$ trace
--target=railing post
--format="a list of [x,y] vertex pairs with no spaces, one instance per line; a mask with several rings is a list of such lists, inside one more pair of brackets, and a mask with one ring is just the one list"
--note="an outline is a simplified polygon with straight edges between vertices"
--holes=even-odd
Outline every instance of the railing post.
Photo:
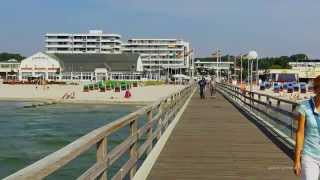
[[[153,145],[153,124],[151,124],[151,126],[147,132],[147,141],[150,141],[150,144],[147,150],[147,154],[149,154],[151,152]],[[152,110],[151,110],[147,112],[147,121],[148,123],[152,121]]]
[[168,111],[167,113],[168,107],[168,100],[167,99],[164,101],[164,105],[162,107],[162,112],[164,115],[163,114],[165,123],[164,125],[166,130],[169,124],[168,117]]
[[[103,139],[98,142],[97,141],[97,145],[96,158],[97,162],[101,162],[105,161],[105,160],[107,156],[107,137],[104,137]],[[96,178],[99,180],[107,180],[107,172],[106,170]]]
[[269,96],[266,96],[266,104],[267,102],[266,109],[267,113],[268,112],[270,107],[271,107],[271,102]]
[[[293,134],[294,134],[293,130],[294,132],[294,120],[296,119],[292,118],[291,119],[291,128],[290,133],[291,139],[292,137],[294,140]],[[292,112],[294,112],[296,108],[296,104],[292,104],[292,110],[291,108]]]
[[[130,158],[132,158],[136,160],[138,160],[138,141],[134,142],[130,149]],[[135,119],[130,123],[131,135],[132,136],[136,135],[137,129],[138,131],[138,119]],[[136,162],[135,164],[130,171],[130,178],[131,180],[134,176],[136,172],[137,168]]]
[[158,121],[158,126],[160,129],[160,130],[157,136],[157,140],[159,140],[162,134],[162,128],[163,130],[162,121],[163,106],[163,101],[162,103],[161,101],[159,109],[161,115]]
[[252,111],[254,104],[254,99],[253,101],[254,95],[254,94],[251,90],[250,93],[250,108]]

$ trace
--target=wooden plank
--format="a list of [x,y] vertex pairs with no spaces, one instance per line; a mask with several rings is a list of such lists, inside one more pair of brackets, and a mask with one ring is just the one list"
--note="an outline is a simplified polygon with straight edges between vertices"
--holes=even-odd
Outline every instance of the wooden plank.
[[100,161],[96,163],[78,178],[78,180],[89,179],[94,179],[106,169],[110,166],[117,160],[125,153],[129,150],[132,144],[138,140],[137,135],[133,136],[131,136],[129,137],[119,145],[114,148],[110,153],[108,153],[106,158],[102,161]]
[[138,157],[131,157],[124,165],[120,170],[121,171],[118,171],[112,179],[113,180],[120,180],[124,179],[124,178],[130,170],[131,173],[133,168],[134,170],[134,166],[136,165],[138,159],[136,158]]
[[[102,140],[97,143],[97,151],[96,153],[97,163],[102,162],[106,159],[107,155],[107,139],[105,136]],[[105,180],[107,179],[107,175],[106,171],[103,171],[102,173],[98,175],[97,179],[100,180]]]
[[[135,142],[131,145],[130,150],[130,159],[138,159],[138,146],[137,142]],[[138,119],[137,119],[130,124],[131,135],[135,135],[138,129]],[[130,170],[130,178],[134,177],[135,173],[136,173],[137,167],[136,163],[135,163]]]
[[[148,131],[147,134],[147,138],[148,140],[152,140],[153,134],[153,127],[151,126]],[[152,121],[152,111],[148,111],[150,112],[147,112],[147,121],[150,122]],[[151,152],[152,148],[152,143],[151,143],[148,148],[147,154],[149,154]]]
[[186,180],[190,179],[259,179],[263,180],[276,179],[286,179],[290,180],[299,179],[293,175],[292,168],[292,160],[284,153],[264,134],[253,124],[249,121],[234,107],[221,96],[219,95],[214,99],[199,100],[198,96],[194,96],[192,100],[168,141],[147,179],[153,180],[174,179],[182,179]]

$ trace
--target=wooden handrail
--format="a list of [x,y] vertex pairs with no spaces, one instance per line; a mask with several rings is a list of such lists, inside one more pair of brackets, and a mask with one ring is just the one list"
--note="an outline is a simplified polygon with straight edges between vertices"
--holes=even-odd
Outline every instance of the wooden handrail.
[[[269,95],[257,92],[252,92],[245,90],[241,90],[239,87],[228,84],[220,83],[218,83],[218,87],[222,88],[226,93],[235,99],[235,102],[239,102],[244,105],[249,107],[250,109],[260,113],[275,123],[290,130],[290,137],[294,139],[294,134],[296,129],[294,120],[295,120],[296,113],[294,112],[296,107],[297,107],[298,103],[293,101],[287,100]],[[281,103],[285,103],[292,106],[290,110],[288,110],[281,108]],[[279,117],[280,114],[284,116],[281,117],[286,117],[291,120],[289,121],[291,122],[282,121],[284,120]],[[273,107],[271,99],[275,100],[276,103]],[[266,100],[262,102],[261,97],[265,96]],[[257,104],[261,105],[263,108],[256,106]],[[255,98],[254,95],[258,95],[258,99]],[[271,111],[272,113],[269,112]]]
[[[137,161],[145,152],[149,153],[152,148],[152,143],[155,138],[159,139],[165,126],[164,126],[162,117],[172,118],[191,94],[196,85],[192,84],[184,88],[178,92],[163,98],[134,112],[127,115],[106,125],[96,129],[81,137],[59,150],[28,166],[5,178],[5,180],[28,179],[42,179],[63,167],[71,161],[90,149],[92,147],[96,144],[96,163],[77,179],[107,179],[107,169],[119,158],[130,149],[130,158],[120,170],[116,174],[113,179],[123,178],[130,170],[130,177],[133,177],[137,169]],[[108,145],[107,137],[113,133],[121,129],[126,126],[130,126],[130,133],[128,138],[118,145],[111,151],[107,153]],[[140,128],[138,128],[138,119],[145,114],[147,115],[147,122]],[[147,139],[144,144],[138,147],[138,140],[145,134],[147,134]],[[156,122],[157,128],[153,131],[153,126]],[[158,111],[158,113],[153,116],[153,111]],[[165,123],[170,122],[166,118]]]
[[[281,98],[266,94],[260,92],[256,92],[247,90],[242,90],[242,92],[249,93],[251,93],[259,96],[260,94],[260,96],[269,97],[271,99],[278,100],[285,103],[290,104],[298,105],[298,103],[294,101]],[[223,85],[229,86],[236,89],[240,91],[240,87],[236,86],[234,86],[225,84]],[[217,83],[221,85],[223,83]]]

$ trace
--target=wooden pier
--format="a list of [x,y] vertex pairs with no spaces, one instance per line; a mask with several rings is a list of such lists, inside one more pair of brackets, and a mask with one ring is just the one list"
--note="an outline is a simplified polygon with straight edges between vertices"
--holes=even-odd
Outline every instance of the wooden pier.
[[287,180],[300,179],[294,176],[292,168],[293,165],[292,160],[259,129],[243,115],[230,103],[220,95],[213,99],[209,98],[202,100],[195,94],[169,139],[152,169],[147,179],[154,180],[173,180],[202,179],[244,179],[248,180],[261,179],[276,179]]
[[[259,179],[264,180],[271,179],[292,180],[300,178],[293,176],[293,163],[287,152],[283,152],[278,146],[284,147],[287,142],[292,149],[295,129],[293,117],[293,112],[297,103],[257,93],[240,91],[238,87],[219,83],[219,90],[224,96],[220,94],[215,98],[200,99],[198,94],[192,95],[195,91],[195,85],[187,86],[183,89],[108,124],[92,131],[59,150],[5,178],[6,180],[27,179],[44,179],[68,164],[73,160],[96,146],[96,162],[83,172],[79,172],[78,179],[110,179],[114,180],[123,179],[134,179],[169,180],[235,179],[254,180]],[[111,135],[123,129],[129,131],[127,136],[122,142],[112,149],[108,148]],[[266,125],[264,131],[255,125],[261,120],[248,119],[248,117],[255,116],[255,111],[261,114]],[[117,172],[110,172],[111,168],[116,165],[117,160],[128,154],[126,161]],[[242,110],[246,109],[253,114],[245,116],[235,106],[236,103]],[[291,108],[287,110],[280,107],[284,103],[288,104]],[[138,163],[142,156],[147,156],[142,165]],[[288,117],[290,121],[284,122],[282,117]],[[288,128],[290,133],[286,134],[283,128]],[[141,117],[146,117],[146,121],[142,121]],[[232,105],[228,100],[235,102]],[[139,128],[139,120],[142,124]],[[267,136],[264,132],[270,132]],[[272,125],[272,120],[276,125]],[[280,139],[285,141],[275,141]]]

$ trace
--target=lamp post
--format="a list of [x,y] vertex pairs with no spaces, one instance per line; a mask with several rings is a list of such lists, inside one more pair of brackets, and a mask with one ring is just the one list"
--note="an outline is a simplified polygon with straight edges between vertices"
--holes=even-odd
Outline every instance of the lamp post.
[[[253,60],[255,60],[255,58],[258,62],[257,58],[258,60],[258,55],[256,51],[250,51],[247,56],[248,60],[248,76],[250,76],[250,91],[252,91],[252,87],[253,73]],[[251,71],[249,75],[249,71],[250,71],[249,69],[250,59],[251,61],[251,68],[250,66]]]
[[259,85],[259,60],[257,57],[256,62],[256,83],[258,87]]
[[219,55],[220,57],[220,51],[218,48],[215,53],[214,51],[213,55],[212,53],[214,59],[214,56],[216,56],[216,81],[220,82],[218,81],[220,81],[220,78],[219,73],[220,75],[219,70],[220,72],[219,67],[220,67],[219,64],[220,62],[218,61],[221,61]]
[[243,73],[242,70],[243,72],[242,66],[243,68],[243,62],[242,64],[243,60],[242,62],[243,56],[242,54],[240,57],[240,85],[242,85],[243,77]]
[[151,80],[151,53],[149,56],[149,80]]

